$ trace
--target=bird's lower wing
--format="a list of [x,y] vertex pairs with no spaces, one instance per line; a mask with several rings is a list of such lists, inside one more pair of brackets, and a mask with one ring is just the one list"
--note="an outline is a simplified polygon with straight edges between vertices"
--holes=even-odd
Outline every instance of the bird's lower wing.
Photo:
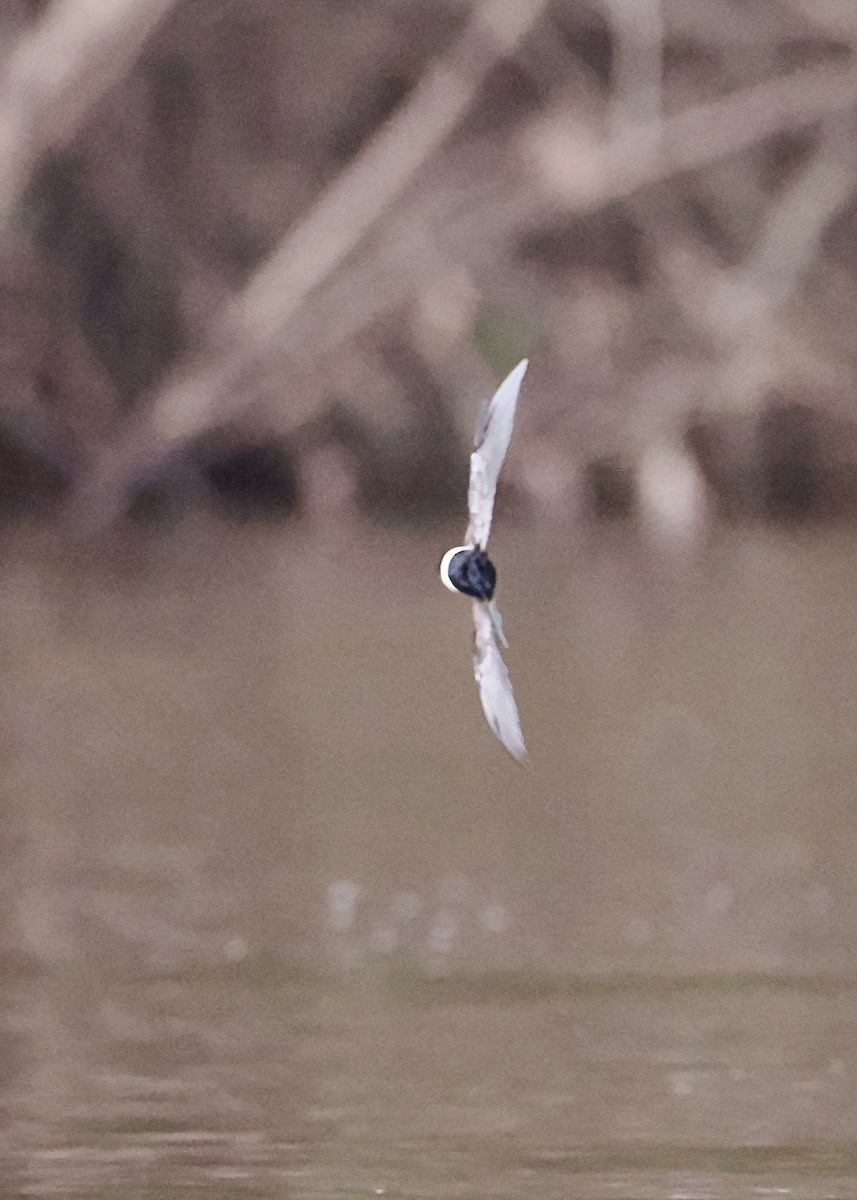
[[492,617],[488,604],[477,602],[473,605],[475,630],[474,674],[479,687],[481,704],[487,721],[492,730],[513,757],[520,761],[527,755],[517,709],[508,672],[496,641]]

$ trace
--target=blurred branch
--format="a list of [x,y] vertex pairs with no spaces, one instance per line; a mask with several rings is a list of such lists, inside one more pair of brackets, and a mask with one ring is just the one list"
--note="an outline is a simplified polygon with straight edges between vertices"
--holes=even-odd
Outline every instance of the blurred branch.
[[663,180],[680,172],[700,168],[743,151],[773,135],[793,131],[857,106],[857,65],[846,68],[815,67],[803,69],[752,87],[741,89],[724,98],[692,107],[664,121],[659,140],[660,125],[636,131],[640,143],[661,148],[643,157],[624,135],[601,143],[571,123],[558,117],[535,135],[530,151],[536,166],[555,200],[569,211],[584,212],[628,195],[645,185]]
[[260,270],[232,307],[233,321],[261,345],[275,335],[317,285],[334,272],[464,116],[482,80],[499,59],[510,53],[544,8],[547,0],[485,0],[477,6],[467,27],[450,52],[431,68],[398,114],[340,175]]
[[665,247],[658,265],[662,275],[670,284],[674,298],[684,315],[713,347],[717,356],[707,367],[706,398],[735,411],[748,410],[769,391],[783,384],[826,385],[837,375],[837,366],[829,351],[820,354],[814,346],[801,310],[777,313],[741,271],[731,272],[715,265],[697,246]]
[[[311,295],[339,268],[465,114],[484,78],[500,59],[509,54],[538,18],[548,0],[481,0],[454,46],[432,66],[401,109],[332,184],[239,294],[214,320],[205,349],[170,378],[120,441],[102,456],[78,498],[76,517],[85,525],[108,523],[121,509],[125,493],[140,472],[150,470],[176,446],[214,424],[235,415],[249,399],[239,386],[243,373],[280,336]],[[373,297],[367,295],[367,307],[372,309]]]
[[[333,183],[251,279],[243,291],[215,316],[203,349],[174,372],[94,465],[76,497],[74,516],[83,527],[109,523],[121,510],[128,490],[184,442],[238,415],[258,395],[248,384],[272,350],[294,364],[297,392],[301,368],[407,297],[432,274],[437,237],[448,255],[457,242],[467,264],[513,237],[517,228],[550,208],[582,213],[678,172],[707,165],[750,148],[771,135],[800,128],[857,104],[857,69],[814,66],[660,120],[660,5],[649,4],[642,35],[625,0],[607,0],[627,42],[626,66],[618,62],[616,82],[625,104],[629,128],[616,120],[617,134],[600,145],[571,121],[566,110],[530,127],[522,144],[551,190],[547,206],[537,187],[522,188],[497,175],[493,155],[486,180],[471,160],[476,148],[467,146],[468,169],[457,192],[449,168],[463,148],[448,147],[441,188],[414,188],[408,203],[385,221],[367,254],[355,255],[393,203],[398,200],[465,113],[486,73],[524,36],[545,5],[531,0],[483,0],[450,50],[432,66],[400,110]],[[634,88],[641,85],[652,91],[649,118],[631,127]],[[634,62],[632,48],[643,36],[647,53]],[[476,232],[462,249],[462,229]],[[300,410],[297,396],[289,400],[289,413]]]
[[779,307],[794,292],[819,249],[825,228],[854,192],[857,181],[857,140],[851,121],[840,119],[827,122],[815,154],[793,182],[772,206],[755,248],[742,267],[742,273],[756,294],[763,296],[767,308]]
[[[731,0],[707,0],[702,4],[669,4],[669,23],[672,36],[681,43],[699,46],[728,58],[722,67],[727,73],[735,60],[752,58],[757,70],[764,62],[770,64],[770,52],[785,40],[802,36],[806,31],[806,22],[799,15],[790,13],[781,3],[736,4]],[[808,0],[809,4],[815,6],[826,0]]]
[[701,286],[702,276],[695,270],[683,270],[679,264],[686,260],[664,248],[660,261],[686,314],[731,356],[764,331],[767,337],[774,313],[796,292],[804,275],[817,255],[826,225],[853,193],[857,179],[857,141],[849,124],[840,119],[829,122],[811,160],[772,205],[753,249],[738,268],[731,271],[711,269],[703,273],[710,286]]
[[[662,113],[662,76],[663,24],[660,0],[602,0],[614,29],[614,48],[611,72],[612,89],[610,123],[612,136],[618,140],[625,138],[637,145],[640,153],[647,155],[656,151],[660,142]],[[640,146],[639,135],[640,130],[646,131],[650,140]]]
[[6,224],[32,173],[45,151],[65,144],[76,132],[89,110],[122,75],[137,56],[144,41],[172,6],[174,0],[54,0],[40,24],[14,48],[0,77],[0,229]]
[[656,241],[660,275],[669,282],[673,296],[685,317],[717,349],[718,366],[710,378],[719,378],[719,395],[742,408],[785,379],[824,381],[832,366],[815,352],[798,311],[785,316],[777,311],[793,297],[819,251],[825,227],[854,191],[857,180],[857,144],[849,121],[837,117],[827,123],[813,157],[772,204],[754,247],[737,269],[725,270],[689,244],[679,249],[659,225],[661,214],[648,213],[645,225]]
[[842,37],[853,42],[857,40],[857,10],[851,0],[786,0],[789,7],[799,13],[806,20],[829,35]]

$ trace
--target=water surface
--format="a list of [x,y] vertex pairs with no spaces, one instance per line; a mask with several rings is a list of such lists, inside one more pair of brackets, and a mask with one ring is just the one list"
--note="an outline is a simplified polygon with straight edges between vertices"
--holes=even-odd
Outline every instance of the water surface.
[[0,595],[3,798],[0,953],[0,1164],[8,1193],[151,1200],[198,1191],[217,1200],[241,1196],[636,1197],[853,1196],[857,1190],[857,843],[853,813],[857,739],[855,690],[857,542],[849,532],[733,530],[692,555],[670,556],[616,531],[588,541],[517,529],[497,537],[501,600],[531,762],[521,770],[486,730],[471,675],[468,604],[442,590],[434,572],[445,538],[371,530],[327,535],[190,520],[165,537],[140,534],[94,553],[62,549],[47,534],[6,534]]

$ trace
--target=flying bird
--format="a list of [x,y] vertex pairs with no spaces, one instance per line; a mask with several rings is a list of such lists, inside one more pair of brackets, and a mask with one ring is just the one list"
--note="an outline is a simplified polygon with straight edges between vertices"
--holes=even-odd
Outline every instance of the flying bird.
[[472,598],[475,628],[474,671],[486,720],[497,737],[516,759],[523,760],[526,750],[509,675],[497,642],[508,648],[499,612],[494,600],[497,577],[495,568],[486,551],[492,520],[497,481],[512,434],[518,395],[529,362],[524,358],[500,385],[487,408],[478,428],[470,464],[468,499],[469,520],[464,545],[447,550],[440,562],[440,577],[445,586]]

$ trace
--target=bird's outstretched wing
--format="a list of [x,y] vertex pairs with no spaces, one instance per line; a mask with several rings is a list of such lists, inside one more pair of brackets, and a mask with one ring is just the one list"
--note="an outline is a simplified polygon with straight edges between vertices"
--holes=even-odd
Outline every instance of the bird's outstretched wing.
[[508,447],[513,429],[517,400],[522,381],[528,366],[528,360],[523,359],[500,385],[490,402],[480,423],[471,459],[468,497],[469,523],[465,539],[466,544],[485,548],[490,534],[497,481]]
[[526,750],[517,709],[508,672],[495,638],[495,626],[489,604],[481,601],[473,604],[475,629],[474,674],[479,687],[481,704],[487,721],[492,730],[513,757],[520,761],[526,757]]

